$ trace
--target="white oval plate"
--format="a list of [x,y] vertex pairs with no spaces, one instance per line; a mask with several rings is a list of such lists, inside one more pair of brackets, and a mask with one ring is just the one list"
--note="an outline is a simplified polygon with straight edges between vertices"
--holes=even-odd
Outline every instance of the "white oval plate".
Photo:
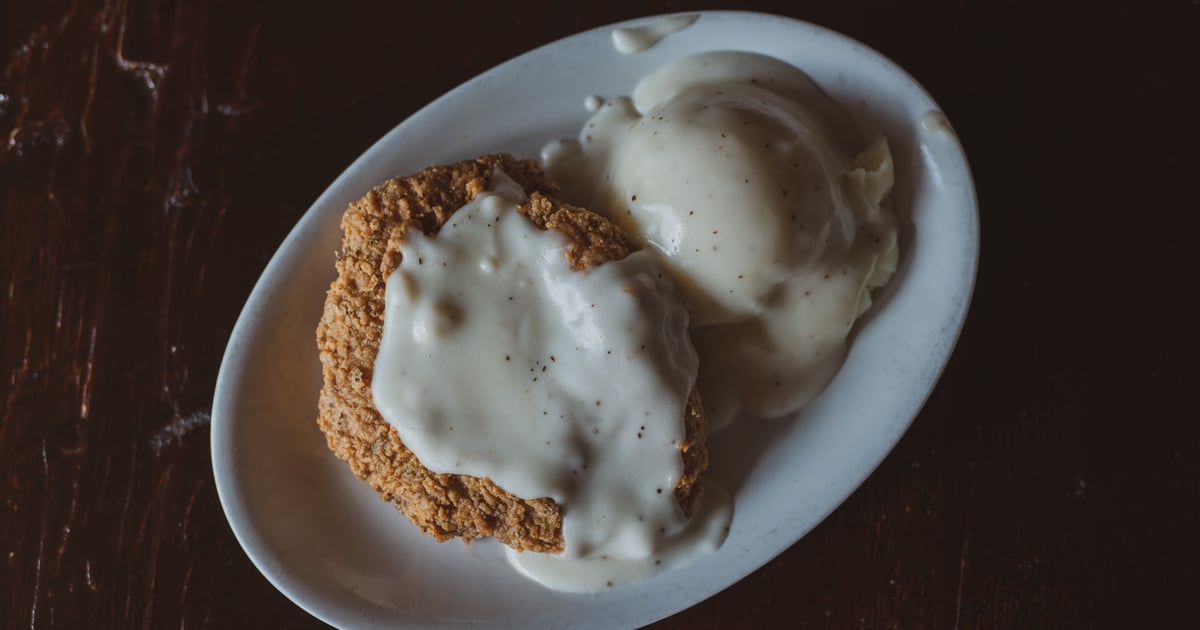
[[[962,149],[947,127],[925,129],[918,120],[939,107],[906,72],[864,45],[812,24],[760,14],[714,11],[645,52],[626,56],[613,49],[611,29],[648,22],[649,18],[589,31],[542,47],[484,73],[427,106],[384,136],[335,181],[292,230],[259,279],[232,333],[217,382],[211,434],[214,472],[220,499],[235,534],[253,562],[280,591],[316,617],[337,626],[440,626],[477,623],[501,627],[622,627],[643,625],[684,609],[728,587],[795,543],[847,498],[887,455],[915,417],[946,364],[962,325],[973,288],[978,248],[978,221],[973,185]],[[642,75],[680,56],[715,49],[757,50],[806,70],[869,131],[882,130],[890,139],[898,174],[893,203],[905,223],[901,269],[856,332],[849,358],[831,386],[800,415],[768,422],[747,422],[712,439],[709,478],[735,493],[735,515],[729,537],[719,551],[688,568],[595,595],[569,595],[548,590],[515,574],[494,541],[439,544],[423,535],[329,452],[314,420],[321,379],[314,334],[340,242],[339,220],[345,207],[381,181],[425,167],[500,151],[535,158],[546,141],[575,135],[586,118],[585,96],[629,94]]]

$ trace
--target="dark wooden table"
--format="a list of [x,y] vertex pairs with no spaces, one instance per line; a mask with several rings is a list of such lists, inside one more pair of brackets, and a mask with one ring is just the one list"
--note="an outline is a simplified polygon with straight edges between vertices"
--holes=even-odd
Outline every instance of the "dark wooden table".
[[[583,29],[639,15],[702,8],[709,3],[486,3],[476,10],[441,1],[410,9],[388,2],[6,0],[0,3],[0,603],[0,627],[316,627],[321,624],[276,592],[249,562],[230,531],[214,490],[207,430],[215,377],[232,325],[265,262],[316,196],[370,143],[431,99],[500,61]],[[964,334],[942,381],[904,439],[863,487],[811,534],[747,579],[658,627],[1184,627],[1195,623],[1200,588],[1200,430],[1196,293],[1200,227],[1200,100],[1200,2],[1185,0],[1123,10],[934,0],[923,2],[759,2],[752,8],[806,19],[853,36],[896,60],[928,88],[956,124],[977,179],[983,238],[978,287]]]

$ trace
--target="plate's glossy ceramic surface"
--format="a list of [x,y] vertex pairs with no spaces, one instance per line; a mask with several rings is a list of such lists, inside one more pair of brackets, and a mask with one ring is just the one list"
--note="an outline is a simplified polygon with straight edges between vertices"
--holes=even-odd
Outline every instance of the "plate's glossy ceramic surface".
[[[628,56],[614,50],[611,30],[646,20],[589,31],[537,49],[481,75],[434,102],[387,134],[341,175],[294,228],[261,276],[232,334],[218,380],[213,412],[212,449],[217,489],[232,528],[251,559],[275,586],[309,612],[334,625],[358,627],[461,624],[611,628],[649,623],[709,597],[742,578],[797,541],[849,496],[883,459],[913,420],[940,375],[961,329],[973,287],[978,245],[978,222],[972,182],[961,147],[949,128],[926,114],[939,108],[916,82],[894,64],[861,44],[814,25],[756,13],[701,13],[699,21],[644,52]],[[321,374],[313,337],[340,240],[339,219],[346,205],[383,180],[428,166],[500,151],[535,158],[545,141],[574,135],[586,118],[585,96],[628,94],[642,75],[666,62],[688,54],[715,49],[741,49],[773,55],[807,71],[869,131],[881,131],[889,137],[899,173],[893,201],[903,223],[901,269],[857,328],[848,360],[831,386],[800,415],[779,420],[746,422],[712,439],[710,479],[734,492],[736,511],[729,538],[718,552],[685,569],[594,596],[552,592],[516,575],[495,542],[439,544],[423,535],[328,451],[314,421]]]

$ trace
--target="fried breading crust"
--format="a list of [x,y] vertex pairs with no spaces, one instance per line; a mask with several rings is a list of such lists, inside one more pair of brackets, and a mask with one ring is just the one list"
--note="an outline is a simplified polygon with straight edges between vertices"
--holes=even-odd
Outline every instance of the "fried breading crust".
[[[329,290],[316,336],[325,379],[320,397],[318,424],[331,450],[422,530],[441,541],[456,536],[467,540],[491,536],[518,550],[559,553],[563,548],[561,508],[550,498],[519,499],[485,478],[435,473],[424,467],[374,407],[371,389],[373,367],[382,337],[386,279],[401,262],[400,247],[409,228],[435,235],[451,214],[485,190],[492,171],[498,168],[524,188],[529,198],[518,209],[541,229],[555,229],[567,235],[572,244],[566,256],[576,270],[622,258],[636,249],[628,235],[598,214],[554,201],[557,189],[532,160],[516,160],[509,155],[490,155],[448,166],[431,166],[410,177],[397,177],[379,185],[345,211],[341,224],[345,237],[336,261],[338,275]],[[702,490],[698,477],[707,465],[702,406],[694,389],[685,411],[684,475],[674,494],[688,513]]]

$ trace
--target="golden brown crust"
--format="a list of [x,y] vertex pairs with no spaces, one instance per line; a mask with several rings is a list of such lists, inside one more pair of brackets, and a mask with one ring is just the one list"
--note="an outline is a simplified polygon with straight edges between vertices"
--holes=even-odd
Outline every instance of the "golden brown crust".
[[567,235],[574,245],[568,252],[567,256],[575,270],[581,270],[612,260],[620,260],[637,249],[632,240],[625,232],[598,214],[582,208],[557,202],[536,191],[531,193],[528,200],[518,210],[542,229],[554,229]]
[[[382,332],[386,277],[400,264],[400,248],[407,230],[414,227],[429,235],[437,232],[451,214],[485,189],[493,169],[500,168],[531,196],[518,209],[542,229],[556,229],[567,235],[573,244],[567,255],[576,270],[624,257],[635,249],[629,237],[596,213],[552,201],[557,189],[531,160],[520,161],[506,155],[490,155],[448,166],[431,166],[410,177],[398,177],[379,185],[348,208],[342,220],[343,246],[336,263],[338,276],[330,288],[316,335],[325,379],[319,402],[318,423],[331,450],[425,532],[440,540],[456,536],[468,539],[492,536],[515,549],[557,553],[563,549],[561,509],[548,498],[525,500],[508,493],[488,480],[462,475],[438,474],[425,468],[373,406],[370,382]],[[686,440],[682,450],[686,469],[675,494],[687,512],[702,490],[697,478],[707,464],[702,408],[694,390],[685,415]]]

